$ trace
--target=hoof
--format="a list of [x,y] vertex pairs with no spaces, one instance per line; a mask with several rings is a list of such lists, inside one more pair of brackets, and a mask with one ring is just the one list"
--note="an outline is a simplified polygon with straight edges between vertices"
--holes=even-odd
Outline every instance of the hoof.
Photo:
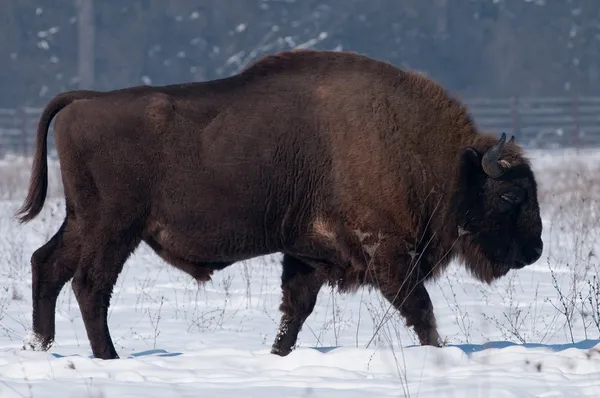
[[23,345],[22,350],[39,351],[47,351],[51,346],[53,342],[52,340],[45,339],[40,336],[33,331],[29,331],[26,335],[23,340]]
[[96,359],[100,359],[104,361],[114,360],[118,360],[120,359],[119,355],[114,354],[116,355],[112,356],[106,356],[108,357],[96,356],[92,355],[92,358]]
[[291,349],[285,350],[281,349],[280,347],[274,346],[273,346],[271,350],[271,354],[277,355],[283,357],[284,357],[291,353]]

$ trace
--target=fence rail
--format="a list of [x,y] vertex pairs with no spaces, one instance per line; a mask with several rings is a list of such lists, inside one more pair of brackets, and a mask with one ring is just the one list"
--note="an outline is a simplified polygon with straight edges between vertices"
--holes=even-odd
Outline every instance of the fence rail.
[[574,96],[570,97],[536,97],[488,98],[467,98],[463,100],[471,111],[476,122],[481,128],[499,133],[504,132],[513,134],[522,145],[532,148],[584,147],[600,146],[600,96]]
[[[600,96],[573,96],[571,97],[521,97],[499,98],[463,98],[477,124],[481,129],[498,133],[514,134],[519,143],[529,148],[591,147],[600,146]],[[34,147],[35,133],[41,108],[24,107],[16,109],[0,109],[0,156],[10,153],[30,155]],[[49,134],[49,156],[54,156],[53,135]]]
[[[37,125],[41,112],[42,108],[24,107],[14,109],[4,109],[0,108],[0,158],[7,154],[28,155],[33,153],[35,138],[35,133],[37,129]],[[49,144],[49,154],[54,157],[54,144],[53,135],[49,134],[48,138]]]

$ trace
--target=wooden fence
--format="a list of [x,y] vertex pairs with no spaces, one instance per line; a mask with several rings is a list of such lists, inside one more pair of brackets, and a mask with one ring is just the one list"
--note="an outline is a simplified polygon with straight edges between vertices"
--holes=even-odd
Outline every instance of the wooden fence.
[[[519,143],[529,148],[592,147],[600,146],[600,97],[584,96],[563,97],[463,98],[480,128],[500,134],[502,132],[515,135]],[[31,155],[34,145],[36,128],[41,109],[28,107],[15,109],[0,109],[0,157],[8,153]],[[49,155],[54,156],[53,135],[49,134]]]
[[[24,107],[14,109],[4,109],[0,108],[0,157],[10,154],[25,155],[31,155],[33,151],[38,120],[41,112],[41,108]],[[49,144],[49,152],[50,156],[55,156],[53,134],[48,134]]]
[[586,96],[575,96],[571,97],[517,97],[496,99],[484,98],[463,99],[471,111],[476,122],[481,128],[499,133],[503,132],[514,134],[519,143],[529,148],[591,147],[600,146],[600,97]]

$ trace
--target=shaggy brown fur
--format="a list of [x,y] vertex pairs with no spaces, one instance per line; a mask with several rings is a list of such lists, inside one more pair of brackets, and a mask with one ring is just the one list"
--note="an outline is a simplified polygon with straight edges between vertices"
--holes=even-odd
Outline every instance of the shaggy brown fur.
[[213,272],[241,260],[277,252],[283,253],[281,327],[271,352],[283,355],[289,353],[306,318],[311,314],[320,288],[327,282],[349,292],[364,284],[377,287],[414,328],[422,344],[440,344],[431,302],[423,282],[440,273],[452,258],[460,257],[476,277],[486,282],[536,261],[542,252],[541,226],[534,175],[517,144],[479,133],[466,109],[440,86],[422,76],[354,53],[315,51],[291,51],[263,58],[237,75],[220,80],[159,87],[137,87],[108,92],[68,92],[50,101],[40,120],[30,191],[20,213],[22,222],[33,219],[42,209],[47,187],[46,138],[49,123],[57,113],[55,136],[66,197],[66,220],[54,237],[32,255],[33,279],[33,330],[44,350],[54,341],[54,312],[57,295],[71,277],[94,356],[101,358],[117,358],[106,321],[113,286],[126,260],[143,240],[165,260],[203,283]]

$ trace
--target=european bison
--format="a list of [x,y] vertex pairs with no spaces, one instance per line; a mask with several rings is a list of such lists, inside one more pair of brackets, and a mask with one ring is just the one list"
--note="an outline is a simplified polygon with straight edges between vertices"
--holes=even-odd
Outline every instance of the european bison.
[[58,111],[54,132],[64,186],[66,217],[58,232],[32,255],[33,348],[48,349],[55,337],[54,308],[60,289],[71,279],[95,358],[118,358],[107,327],[107,312],[113,286],[128,257],[143,240],[166,261],[203,283],[214,273],[238,261],[277,252],[283,253],[281,324],[271,352],[284,356],[292,350],[301,327],[313,309],[320,288],[327,283],[349,292],[363,285],[377,287],[414,328],[422,345],[440,345],[432,304],[423,282],[440,273],[452,258],[460,258],[476,277],[488,283],[510,271],[536,262],[542,253],[541,225],[534,174],[516,143],[479,132],[466,108],[435,83],[422,76],[355,53],[304,50],[285,52],[265,57],[234,76],[212,81],[156,87],[142,86],[107,92],[76,91],[60,94],[48,103],[39,123],[31,183],[26,201],[18,214],[22,223],[32,219],[42,210],[47,190],[47,129]]

